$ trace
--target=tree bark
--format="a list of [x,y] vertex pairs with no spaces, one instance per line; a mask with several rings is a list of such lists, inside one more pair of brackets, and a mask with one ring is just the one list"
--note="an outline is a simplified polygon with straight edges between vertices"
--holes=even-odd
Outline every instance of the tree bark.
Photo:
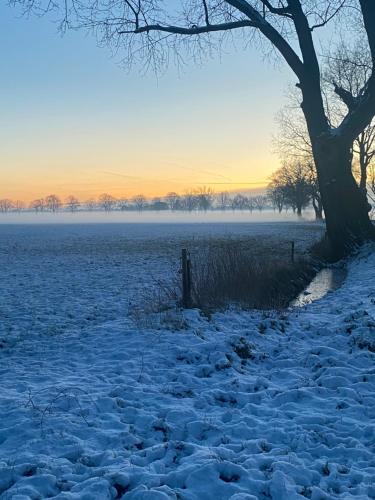
[[327,234],[335,258],[339,259],[346,255],[357,246],[371,239],[375,239],[375,230],[368,213],[368,205],[352,174],[352,156],[351,145],[347,143],[339,136],[328,133],[317,138],[313,143],[313,151],[317,170],[319,186],[326,219]]

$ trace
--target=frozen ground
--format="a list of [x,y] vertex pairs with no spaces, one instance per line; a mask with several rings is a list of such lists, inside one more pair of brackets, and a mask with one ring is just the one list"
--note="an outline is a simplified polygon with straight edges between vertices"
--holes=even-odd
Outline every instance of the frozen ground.
[[280,252],[280,245],[288,253],[291,239],[296,240],[296,253],[302,253],[310,242],[322,234],[322,226],[312,223],[203,224],[82,224],[60,225],[0,225],[0,335],[22,335],[34,333],[59,334],[71,329],[75,331],[123,317],[143,300],[143,296],[156,281],[178,271],[181,248],[186,245],[193,252],[206,243],[208,239],[227,238],[249,239],[249,245],[254,245],[261,238],[264,245],[274,246]]
[[2,226],[0,240],[1,342],[0,355],[0,498],[20,500],[47,498],[70,499],[143,499],[266,500],[375,498],[375,338],[375,254],[370,247],[350,263],[345,285],[315,303],[283,314],[240,313],[234,311],[216,314],[209,321],[195,311],[157,315],[143,326],[127,316],[128,302],[136,299],[138,289],[150,286],[151,271],[166,274],[183,241],[202,237],[208,231],[216,237],[234,233],[238,236],[286,237],[297,240],[301,250],[312,236],[310,225],[263,225],[256,228],[250,225],[193,227],[153,226],[149,228],[98,226],[54,227]]

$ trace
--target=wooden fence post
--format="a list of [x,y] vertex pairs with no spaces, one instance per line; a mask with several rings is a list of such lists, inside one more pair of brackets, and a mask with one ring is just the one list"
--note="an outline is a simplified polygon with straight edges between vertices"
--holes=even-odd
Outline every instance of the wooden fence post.
[[182,287],[182,303],[184,308],[189,308],[191,305],[191,262],[188,253],[186,249],[182,249],[181,260]]
[[295,243],[293,240],[291,243],[291,262],[294,263],[295,259]]

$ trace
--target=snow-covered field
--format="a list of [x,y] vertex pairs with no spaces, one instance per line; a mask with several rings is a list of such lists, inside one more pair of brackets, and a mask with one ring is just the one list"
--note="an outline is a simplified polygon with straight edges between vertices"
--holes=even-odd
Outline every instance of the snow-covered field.
[[351,262],[344,286],[305,308],[281,313],[237,312],[218,313],[207,319],[196,311],[164,313],[143,322],[129,315],[129,308],[157,278],[171,272],[178,259],[181,244],[208,237],[245,237],[294,239],[301,252],[321,231],[315,224],[282,224],[120,225],[30,226],[1,226],[0,240],[0,498],[20,500],[47,498],[70,499],[149,499],[266,500],[375,498],[375,252],[369,247]]

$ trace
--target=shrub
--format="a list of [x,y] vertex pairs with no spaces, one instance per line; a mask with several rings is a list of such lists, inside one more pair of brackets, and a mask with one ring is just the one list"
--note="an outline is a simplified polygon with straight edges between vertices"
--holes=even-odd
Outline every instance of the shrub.
[[314,269],[310,261],[300,258],[293,263],[284,255],[277,255],[277,250],[273,254],[255,253],[242,245],[238,245],[235,241],[222,242],[218,245],[210,245],[207,251],[195,255],[192,261],[192,301],[194,306],[206,311],[221,309],[231,305],[235,305],[248,309],[277,309],[285,307],[301,292],[315,273]]

